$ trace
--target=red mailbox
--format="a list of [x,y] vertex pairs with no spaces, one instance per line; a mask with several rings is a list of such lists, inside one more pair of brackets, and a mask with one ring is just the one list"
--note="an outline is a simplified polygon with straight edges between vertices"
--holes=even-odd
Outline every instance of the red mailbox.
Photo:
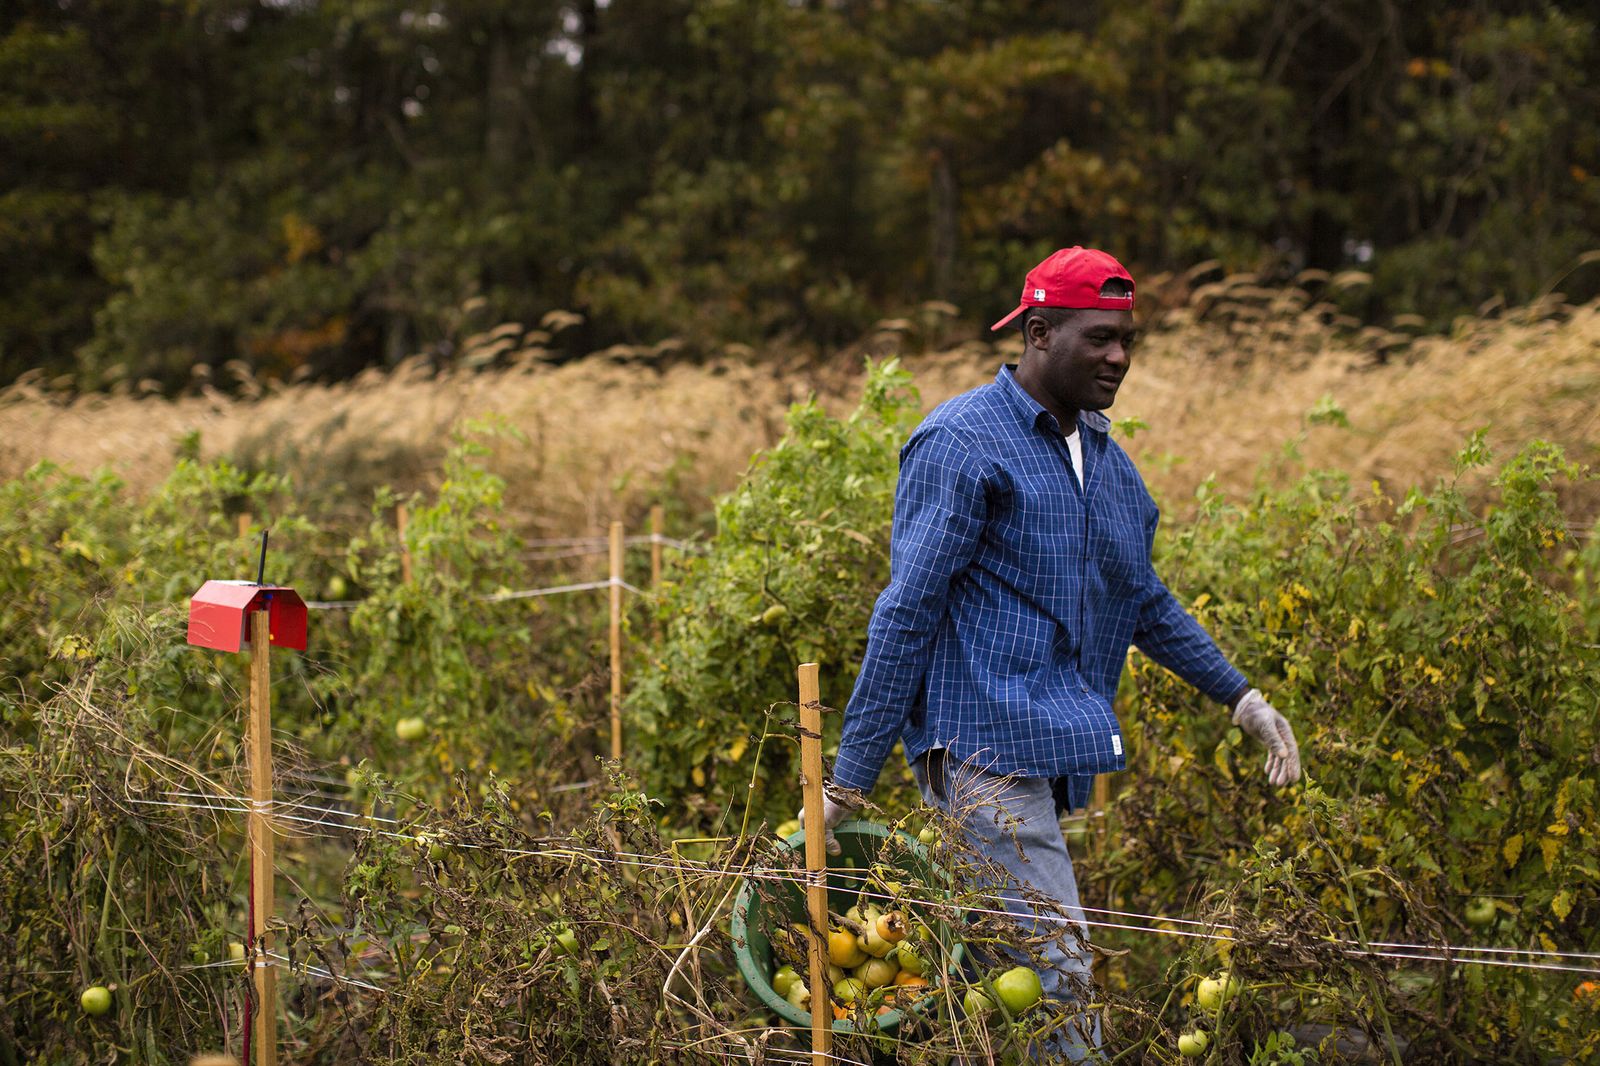
[[268,613],[270,644],[304,651],[307,639],[307,606],[293,588],[233,580],[210,580],[191,598],[187,639],[190,644],[222,651],[236,652],[249,643],[249,613],[265,609]]

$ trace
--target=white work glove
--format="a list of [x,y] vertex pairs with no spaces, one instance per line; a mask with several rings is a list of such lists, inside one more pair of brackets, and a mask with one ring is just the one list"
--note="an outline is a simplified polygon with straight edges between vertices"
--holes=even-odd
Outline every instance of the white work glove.
[[[825,781],[823,788],[823,818],[826,830],[825,847],[827,853],[837,855],[841,853],[841,846],[833,832],[834,828],[858,809],[859,803],[852,802],[850,796],[842,789],[836,788],[831,781]],[[805,825],[805,811],[803,806],[797,816],[803,829]]]
[[1270,782],[1275,786],[1284,786],[1296,781],[1300,775],[1300,764],[1297,743],[1291,727],[1283,715],[1269,704],[1258,689],[1250,689],[1240,700],[1233,712],[1232,721],[1245,732],[1265,745],[1269,751],[1265,766]]

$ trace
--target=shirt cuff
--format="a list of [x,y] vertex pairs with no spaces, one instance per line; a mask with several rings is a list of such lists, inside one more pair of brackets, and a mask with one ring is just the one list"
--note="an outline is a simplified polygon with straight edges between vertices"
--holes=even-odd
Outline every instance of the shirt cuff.
[[881,772],[883,760],[871,761],[857,758],[851,753],[841,749],[836,758],[831,779],[837,786],[858,791],[864,796],[870,795]]

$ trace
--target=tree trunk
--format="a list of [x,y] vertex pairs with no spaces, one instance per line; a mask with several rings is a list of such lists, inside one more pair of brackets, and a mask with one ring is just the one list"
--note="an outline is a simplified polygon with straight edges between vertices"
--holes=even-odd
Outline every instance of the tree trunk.
[[932,169],[930,179],[930,230],[929,253],[932,290],[936,297],[943,300],[950,300],[953,295],[957,249],[959,192],[954,171],[947,151],[942,148],[934,148],[932,155]]
[[581,153],[590,154],[600,147],[598,111],[595,102],[592,71],[597,60],[597,42],[599,34],[599,14],[596,0],[581,0],[576,6],[579,23],[579,43],[581,51],[576,77],[573,118],[574,124],[574,142]]
[[518,80],[514,67],[510,35],[503,25],[493,25],[490,30],[485,107],[485,148],[487,169],[497,184],[510,173],[515,159],[517,132],[519,128],[521,103]]

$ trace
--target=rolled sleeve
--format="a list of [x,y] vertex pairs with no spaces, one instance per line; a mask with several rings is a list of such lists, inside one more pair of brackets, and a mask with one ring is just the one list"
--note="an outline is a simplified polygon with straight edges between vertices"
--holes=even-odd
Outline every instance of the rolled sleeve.
[[867,646],[860,674],[847,707],[833,777],[836,784],[870,793],[923,684],[937,627],[941,624],[952,580],[973,560],[986,518],[987,498],[983,465],[949,428],[936,427],[913,436],[902,452],[891,533],[890,581],[876,602],[868,630]]

